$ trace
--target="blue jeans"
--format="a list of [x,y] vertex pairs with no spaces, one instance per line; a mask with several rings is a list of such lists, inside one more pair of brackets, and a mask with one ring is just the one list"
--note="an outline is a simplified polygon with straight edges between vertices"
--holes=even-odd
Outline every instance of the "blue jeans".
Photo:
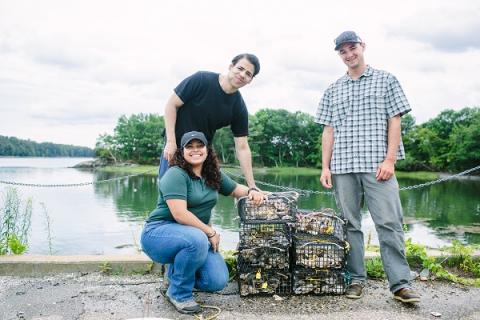
[[162,179],[161,178],[165,173],[169,167],[169,164],[166,158],[164,157],[163,152],[162,153],[160,156],[160,163],[159,167],[158,180]]
[[347,239],[350,244],[350,251],[347,258],[347,269],[351,274],[352,282],[365,282],[366,274],[364,258],[364,237],[361,228],[361,211],[362,197],[365,196],[366,203],[378,234],[382,262],[392,292],[410,286],[410,269],[406,259],[403,226],[403,216],[399,193],[399,187],[395,175],[386,181],[377,181],[374,173],[352,173],[348,174],[332,174],[335,191],[335,197],[337,204],[347,220]]
[[222,256],[217,252],[213,252],[212,248],[205,233],[197,228],[181,224],[171,221],[154,221],[146,224],[141,235],[141,243],[143,250],[153,261],[164,264],[170,264],[168,271],[168,276],[170,283],[167,294],[176,300],[181,302],[193,299],[192,291],[194,287],[202,291],[212,292],[222,290],[226,285],[229,278],[228,269]]

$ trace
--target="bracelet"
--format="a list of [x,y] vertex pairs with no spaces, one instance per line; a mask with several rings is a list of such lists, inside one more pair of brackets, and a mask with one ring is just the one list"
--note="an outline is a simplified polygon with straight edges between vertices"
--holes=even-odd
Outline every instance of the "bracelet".
[[255,191],[260,192],[258,191],[260,190],[255,187],[251,187],[253,188],[249,188],[247,192],[247,195],[249,195],[251,191]]
[[217,232],[216,231],[215,229],[211,234],[207,234],[207,238],[209,238],[209,239],[215,236]]

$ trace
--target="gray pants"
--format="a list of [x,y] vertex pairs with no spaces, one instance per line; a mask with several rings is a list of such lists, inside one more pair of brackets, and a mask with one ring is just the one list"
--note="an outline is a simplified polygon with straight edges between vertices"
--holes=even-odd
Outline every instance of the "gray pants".
[[350,174],[333,174],[333,181],[337,205],[347,220],[347,239],[350,244],[350,250],[347,260],[347,269],[351,274],[352,282],[363,283],[366,279],[366,273],[364,259],[364,236],[361,230],[361,209],[362,197],[364,196],[378,235],[380,246],[380,251],[384,269],[388,279],[391,293],[405,287],[409,287],[410,269],[406,260],[403,227],[403,215],[399,195],[399,187],[395,176],[386,181],[377,181],[374,173],[352,173]]

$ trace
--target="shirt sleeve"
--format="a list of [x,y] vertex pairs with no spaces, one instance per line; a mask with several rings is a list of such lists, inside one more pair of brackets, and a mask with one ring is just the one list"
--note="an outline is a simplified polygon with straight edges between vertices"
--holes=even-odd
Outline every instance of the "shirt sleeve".
[[200,71],[184,79],[174,90],[177,95],[182,101],[183,103],[187,103],[189,101],[198,94],[201,90],[202,81],[203,75],[201,71]]
[[332,107],[331,92],[330,88],[325,91],[325,92],[318,106],[315,119],[315,122],[325,125],[329,126],[333,126],[332,121],[332,113],[333,108]]
[[411,109],[407,99],[399,82],[394,75],[390,75],[390,77],[387,89],[386,100],[386,106],[387,110],[386,110],[388,118],[391,118],[398,115],[402,116],[407,113],[411,111]]
[[177,167],[170,167],[166,172],[160,181],[160,189],[161,195],[164,200],[172,199],[176,199],[187,200],[187,191],[188,175],[181,169]]
[[234,111],[233,118],[231,124],[231,130],[235,138],[236,137],[241,137],[248,136],[248,111],[243,99],[240,94],[236,107]]
[[231,194],[235,189],[237,185],[238,184],[234,181],[228,176],[225,173],[221,172],[221,182],[220,186],[219,193],[225,196],[227,196]]

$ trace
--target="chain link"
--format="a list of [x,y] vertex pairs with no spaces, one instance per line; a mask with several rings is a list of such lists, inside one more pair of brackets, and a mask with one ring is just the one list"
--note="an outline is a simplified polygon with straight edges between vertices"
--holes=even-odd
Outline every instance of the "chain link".
[[29,187],[42,187],[51,188],[74,187],[79,187],[97,184],[101,184],[119,180],[121,180],[150,173],[158,170],[156,167],[155,169],[151,169],[140,173],[134,174],[118,177],[97,181],[83,182],[79,183],[65,184],[39,184],[27,183],[8,181],[0,180],[0,184],[12,185],[16,186]]
[[[451,176],[446,177],[435,180],[429,182],[416,185],[403,187],[399,189],[400,191],[417,189],[420,188],[425,187],[450,180],[467,174],[475,171],[480,169],[480,165],[475,167],[456,174]],[[290,187],[280,186],[269,183],[263,181],[255,180],[257,184],[263,185],[283,190],[294,191],[299,193],[305,196],[309,196],[312,194],[333,195],[333,192],[329,192],[304,189],[294,188]],[[236,174],[227,170],[222,170],[226,173],[231,176],[245,180],[244,175]]]
[[[67,184],[41,184],[25,183],[9,181],[0,180],[0,184],[28,187],[45,187],[50,188],[73,187],[78,187],[90,185],[106,183],[114,181],[121,180],[150,173],[159,170],[156,168],[139,173],[97,181],[86,182]],[[462,176],[480,169],[480,165],[475,167],[453,175],[424,183],[416,185],[403,187],[399,189],[400,191],[417,189],[440,183]],[[304,189],[282,186],[258,180],[254,181],[258,184],[287,191],[294,191],[305,196],[309,196],[312,194],[329,195],[333,195],[333,192]],[[245,180],[244,176],[227,170],[222,170],[228,175]]]

